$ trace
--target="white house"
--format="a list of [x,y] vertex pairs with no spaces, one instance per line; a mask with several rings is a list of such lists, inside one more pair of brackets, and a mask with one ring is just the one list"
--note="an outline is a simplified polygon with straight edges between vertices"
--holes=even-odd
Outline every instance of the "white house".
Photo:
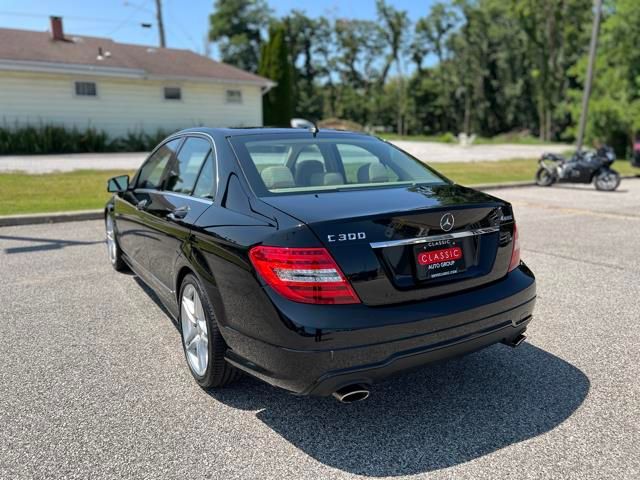
[[160,129],[167,131],[201,125],[216,127],[229,126],[262,126],[262,95],[275,84],[267,79],[186,50],[150,47],[118,43],[106,38],[64,35],[61,17],[51,17],[51,33],[0,28],[0,126],[52,123],[83,129],[89,126],[106,131],[112,137],[121,136],[130,131],[143,130],[150,133]]

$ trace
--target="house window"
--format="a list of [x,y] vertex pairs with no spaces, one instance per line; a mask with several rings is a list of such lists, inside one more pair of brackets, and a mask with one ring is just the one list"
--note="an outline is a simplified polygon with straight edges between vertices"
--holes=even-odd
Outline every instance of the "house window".
[[242,103],[242,91],[240,90],[227,90],[226,93],[226,102],[229,103],[238,104]]
[[97,88],[95,82],[91,82],[77,81],[75,84],[75,92],[76,96],[89,96],[93,97],[97,96]]
[[167,100],[181,100],[181,88],[179,87],[164,87],[164,99]]

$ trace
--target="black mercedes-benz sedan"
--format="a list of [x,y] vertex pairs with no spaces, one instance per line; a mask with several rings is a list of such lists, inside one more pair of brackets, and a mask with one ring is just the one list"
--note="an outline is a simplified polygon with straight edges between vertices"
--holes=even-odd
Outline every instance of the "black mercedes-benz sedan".
[[130,267],[159,297],[180,328],[187,363],[197,382],[204,388],[224,386],[243,371],[271,384],[301,395],[331,395],[345,402],[367,398],[371,384],[387,376],[438,360],[467,353],[500,342],[513,346],[521,344],[533,311],[536,294],[534,274],[521,261],[517,230],[511,205],[493,196],[456,184],[388,142],[365,134],[313,129],[197,129],[184,130],[165,139],[150,155],[132,179],[126,176],[109,179],[108,190],[115,193],[104,209],[109,258],[116,271]]

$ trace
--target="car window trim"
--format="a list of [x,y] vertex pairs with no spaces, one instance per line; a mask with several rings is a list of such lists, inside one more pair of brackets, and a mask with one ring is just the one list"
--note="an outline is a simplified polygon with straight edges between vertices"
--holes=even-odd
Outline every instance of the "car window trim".
[[136,190],[139,192],[148,193],[154,193],[158,194],[174,196],[191,200],[206,204],[213,204],[214,202],[212,199],[206,198],[193,197],[193,196],[186,194],[164,190],[159,191],[154,189],[141,188]]

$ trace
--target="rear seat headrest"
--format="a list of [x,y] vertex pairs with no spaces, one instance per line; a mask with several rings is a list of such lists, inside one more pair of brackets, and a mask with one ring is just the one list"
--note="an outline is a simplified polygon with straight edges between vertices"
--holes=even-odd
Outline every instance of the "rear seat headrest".
[[377,183],[388,182],[389,178],[388,173],[385,167],[380,163],[370,163],[360,166],[357,172],[357,178],[359,183]]
[[369,181],[373,183],[378,182],[388,182],[389,178],[388,173],[385,167],[380,163],[371,163],[369,169]]
[[270,166],[261,171],[261,177],[266,187],[269,189],[288,188],[295,187],[295,184],[293,176],[290,170],[285,166]]
[[311,176],[310,181],[310,185],[315,186],[338,185],[344,184],[344,178],[340,173],[334,172],[328,173],[316,173]]
[[300,187],[312,185],[311,181],[311,177],[316,174],[324,173],[324,163],[319,160],[311,159],[300,161],[295,167],[295,181],[296,185]]

